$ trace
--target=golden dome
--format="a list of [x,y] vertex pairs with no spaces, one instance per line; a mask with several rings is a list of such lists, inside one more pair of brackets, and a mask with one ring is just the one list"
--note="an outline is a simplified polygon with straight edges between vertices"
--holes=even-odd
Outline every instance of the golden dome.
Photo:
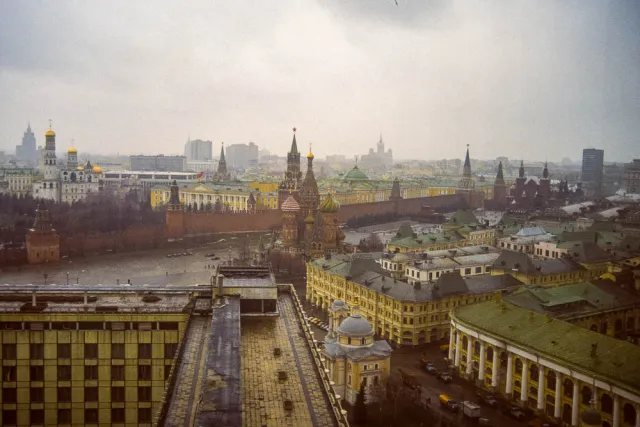
[[84,167],[80,165],[78,165],[77,168],[77,170],[82,170],[80,171],[84,170]]
[[307,153],[307,158],[309,159],[313,159],[314,157],[313,153],[312,152],[312,148],[310,143],[310,147],[308,155]]
[[102,171],[101,167],[100,167],[96,165],[96,166],[93,167],[93,173],[100,174],[98,173],[102,173]]
[[334,197],[332,192],[328,192],[327,196],[324,200],[320,205],[319,210],[324,213],[334,213],[338,212],[340,208],[340,204]]
[[50,129],[46,131],[45,136],[48,137],[55,137],[56,135],[54,131],[50,128],[48,128]]
[[72,146],[68,149],[67,153],[70,154],[77,154],[77,150]]

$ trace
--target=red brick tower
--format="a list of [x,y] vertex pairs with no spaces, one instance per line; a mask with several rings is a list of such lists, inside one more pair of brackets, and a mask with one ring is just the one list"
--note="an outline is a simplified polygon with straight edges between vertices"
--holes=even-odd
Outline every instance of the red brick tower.
[[32,264],[55,263],[60,261],[60,239],[56,232],[52,227],[49,212],[46,208],[44,202],[41,202],[36,211],[36,218],[34,224],[34,228],[29,230],[26,238],[27,254],[28,263]]
[[184,211],[180,201],[179,192],[179,187],[176,180],[174,180],[170,188],[171,193],[165,217],[166,225],[165,223],[166,229],[167,237],[174,238],[178,238],[184,236]]

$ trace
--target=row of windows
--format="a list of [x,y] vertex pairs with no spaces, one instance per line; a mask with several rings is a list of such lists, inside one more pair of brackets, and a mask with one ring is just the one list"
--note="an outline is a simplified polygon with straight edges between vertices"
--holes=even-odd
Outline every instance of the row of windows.
[[[15,382],[19,380],[24,381],[41,382],[45,380],[44,370],[44,366],[30,366],[28,379],[18,377],[18,371],[16,366],[2,366],[2,383]],[[99,380],[98,366],[84,366],[84,378],[77,378],[72,376],[72,367],[64,364],[57,367],[57,381],[82,380]],[[110,371],[110,379],[113,381],[125,381],[125,367],[121,365],[112,365]],[[138,373],[137,378],[141,381],[148,381],[152,380],[152,366],[148,365],[138,365],[137,369]],[[164,365],[164,380],[168,377],[171,365]],[[49,370],[53,367],[47,367]]]
[[[45,344],[39,343],[33,343],[29,345],[29,358],[32,360],[39,360],[44,359],[45,352],[44,349]],[[2,360],[16,360],[17,356],[17,344],[2,344]],[[138,355],[137,359],[152,359],[152,344],[149,343],[137,344]],[[98,344],[83,344],[84,353],[84,359],[99,359]],[[70,359],[72,355],[71,344],[57,344],[57,359]],[[125,359],[125,344],[111,344],[111,359]],[[164,343],[164,358],[174,358],[178,343]]]
[[[2,426],[13,426],[17,425],[17,410],[2,410]],[[30,410],[30,425],[40,425],[45,423],[45,414],[44,410],[38,409]],[[111,423],[126,423],[126,412],[124,408],[114,408],[110,410],[111,412]],[[71,409],[58,409],[57,414],[57,424],[72,424]],[[84,409],[84,424],[97,424],[99,419],[98,414],[98,409]],[[139,408],[137,422],[140,423],[148,423],[152,422],[152,408]]]
[[[44,403],[45,399],[44,387],[29,387],[29,403]],[[57,387],[57,403],[72,403],[72,387]],[[113,402],[125,402],[126,396],[125,387],[109,387],[110,399]],[[152,386],[141,386],[137,388],[137,401],[142,402],[152,402]],[[8,404],[13,404],[17,403],[17,388],[2,388],[2,395],[3,403]],[[84,387],[84,402],[99,402],[99,387]],[[106,392],[107,387],[101,387],[103,395]]]
[[85,321],[83,322],[0,322],[0,330],[12,330],[17,331],[30,330],[34,331],[51,330],[179,330],[179,322],[97,322]]

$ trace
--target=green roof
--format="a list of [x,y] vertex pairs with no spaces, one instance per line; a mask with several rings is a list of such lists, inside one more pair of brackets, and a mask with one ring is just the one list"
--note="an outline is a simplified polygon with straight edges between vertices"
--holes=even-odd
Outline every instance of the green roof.
[[443,243],[450,243],[459,241],[465,239],[457,233],[453,232],[447,232],[445,233],[430,233],[420,234],[415,237],[394,238],[388,243],[391,245],[400,247],[415,248],[426,248],[434,244]]
[[355,165],[352,170],[351,170],[345,175],[343,179],[346,181],[364,181],[369,180],[368,176],[363,172],[359,169],[357,165]]
[[[452,318],[480,332],[484,332],[498,339],[505,340],[510,344],[564,366],[612,383],[634,394],[640,394],[640,369],[636,366],[640,356],[640,347],[625,341],[616,339],[584,328],[503,302],[490,301],[454,308]],[[596,345],[597,353],[595,357],[591,356],[592,345]]]

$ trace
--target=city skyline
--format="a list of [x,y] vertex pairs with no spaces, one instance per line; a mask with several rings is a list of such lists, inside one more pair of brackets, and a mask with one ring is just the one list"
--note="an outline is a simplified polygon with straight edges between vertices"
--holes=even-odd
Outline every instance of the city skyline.
[[[571,2],[552,4],[431,2],[424,4],[394,1],[373,3],[324,1],[308,5],[290,0],[275,5],[203,4],[184,9],[171,2],[160,2],[150,11],[142,5],[116,3],[70,4],[25,4],[11,1],[0,4],[0,37],[7,41],[0,63],[0,90],[6,94],[0,104],[0,147],[11,152],[30,120],[40,146],[50,117],[62,146],[75,140],[80,151],[105,154],[180,153],[186,134],[227,144],[252,142],[283,156],[291,139],[290,127],[298,126],[301,149],[306,150],[311,141],[318,156],[334,153],[359,156],[375,145],[380,130],[396,158],[461,158],[466,143],[472,144],[472,157],[544,158],[543,151],[551,157],[578,160],[583,147],[604,148],[606,161],[623,161],[640,156],[637,140],[640,91],[638,24],[637,3]],[[55,32],[35,24],[56,21]],[[133,25],[119,25],[124,18]]]

